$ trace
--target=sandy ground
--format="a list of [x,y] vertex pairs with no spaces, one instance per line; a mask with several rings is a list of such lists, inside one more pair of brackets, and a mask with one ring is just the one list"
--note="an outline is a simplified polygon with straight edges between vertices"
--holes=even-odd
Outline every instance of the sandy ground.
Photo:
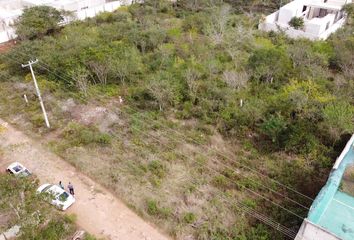
[[5,126],[0,128],[0,145],[1,149],[0,168],[5,169],[8,164],[15,161],[19,161],[34,173],[39,179],[41,183],[57,183],[61,180],[66,186],[70,180],[75,188],[76,203],[67,210],[68,213],[73,213],[77,215],[77,223],[81,227],[92,234],[106,239],[123,240],[165,240],[169,239],[148,223],[143,220],[131,210],[121,201],[115,197],[106,189],[99,185],[89,178],[81,173],[75,170],[75,168],[37,142],[31,139],[21,132],[15,129],[0,119],[0,126]]

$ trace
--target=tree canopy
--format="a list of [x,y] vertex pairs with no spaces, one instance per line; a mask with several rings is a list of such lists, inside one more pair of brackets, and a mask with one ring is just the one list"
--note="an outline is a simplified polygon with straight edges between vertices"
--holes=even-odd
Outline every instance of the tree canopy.
[[22,14],[15,22],[14,27],[15,27],[17,36],[22,40],[27,39],[32,39],[42,37],[47,34],[55,31],[60,28],[59,23],[64,20],[64,13],[54,8],[47,6],[34,6],[36,7],[25,8]]

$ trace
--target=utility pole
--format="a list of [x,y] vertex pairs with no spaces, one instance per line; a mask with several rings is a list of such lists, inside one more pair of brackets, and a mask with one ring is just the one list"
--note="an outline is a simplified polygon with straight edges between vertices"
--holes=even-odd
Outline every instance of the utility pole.
[[47,127],[50,128],[50,126],[46,111],[44,105],[40,92],[35,75],[33,70],[32,65],[38,62],[38,59],[34,60],[36,61],[28,61],[28,64],[22,64],[22,68],[29,67],[31,72],[34,83],[38,98],[39,98],[41,108],[44,116],[45,122]]

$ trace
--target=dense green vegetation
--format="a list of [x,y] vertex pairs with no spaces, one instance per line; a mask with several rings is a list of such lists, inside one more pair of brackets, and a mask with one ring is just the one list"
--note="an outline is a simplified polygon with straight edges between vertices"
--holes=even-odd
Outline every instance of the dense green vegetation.
[[[245,187],[258,191],[303,217],[307,212],[288,201],[280,199],[261,187],[265,182],[257,176],[236,164],[240,162],[276,179],[313,198],[325,180],[335,158],[354,129],[354,57],[353,16],[349,15],[349,23],[326,41],[292,40],[280,33],[264,33],[256,30],[263,6],[255,1],[178,1],[174,4],[164,1],[151,1],[119,9],[113,13],[105,13],[83,22],[74,22],[59,31],[33,35],[35,39],[22,41],[2,58],[1,73],[3,91],[2,104],[13,108],[2,110],[2,117],[11,116],[20,100],[15,97],[4,98],[14,82],[23,81],[21,77],[28,72],[19,66],[31,57],[38,58],[41,63],[36,69],[45,94],[61,101],[70,97],[80,102],[106,104],[120,95],[124,98],[130,114],[119,117],[126,124],[117,124],[108,133],[101,133],[96,126],[86,126],[71,122],[72,117],[57,113],[59,107],[49,100],[49,110],[57,120],[53,129],[61,129],[61,141],[52,143],[54,150],[93,176],[93,167],[81,164],[84,160],[65,150],[70,148],[83,154],[83,146],[89,151],[95,148],[116,158],[98,163],[111,168],[109,173],[95,172],[102,183],[115,190],[141,214],[155,221],[177,238],[190,234],[197,239],[283,239],[284,236],[236,210],[232,200],[239,196],[247,206],[260,211],[296,231],[301,221],[261,199],[245,193]],[[176,133],[162,134],[166,127],[172,127],[186,136],[199,142],[212,145],[211,138],[220,133],[226,146],[236,158],[231,161],[207,151],[208,156],[187,152],[188,145],[179,145],[180,139]],[[159,198],[163,191],[180,185],[172,180],[176,163],[184,166],[185,171],[195,182],[182,185],[185,190]],[[42,123],[38,106],[31,106],[20,111],[38,128]],[[271,183],[268,186],[304,204],[304,199]],[[208,199],[201,209],[187,203],[192,196],[197,200],[202,196]],[[236,171],[225,169],[219,164],[209,163],[210,158],[227,161]],[[161,137],[162,142],[153,144],[152,137],[141,135],[146,131]],[[181,147],[196,160],[192,161],[175,152]],[[134,201],[127,187],[138,191],[139,200]],[[139,189],[150,185],[152,189],[146,197]],[[230,201],[226,203],[215,197],[218,191]],[[179,201],[187,205],[189,209],[175,207]],[[211,192],[196,193],[196,189],[204,190],[207,185]],[[237,171],[245,172],[251,179],[238,175]],[[268,1],[270,8],[276,7],[276,1]],[[206,166],[214,168],[221,174],[212,173]],[[136,145],[124,145],[129,140]],[[104,159],[107,155],[94,153]],[[168,139],[170,147],[163,146]],[[24,92],[16,90],[17,96]],[[352,7],[347,7],[352,15]],[[153,158],[148,162],[141,160]]]
[[51,7],[45,6],[36,6],[31,8],[26,8],[23,13],[16,21],[14,25],[16,28],[16,33],[19,39],[32,39],[44,36],[49,33],[53,33],[59,29],[59,23],[64,20],[65,12],[61,12]]

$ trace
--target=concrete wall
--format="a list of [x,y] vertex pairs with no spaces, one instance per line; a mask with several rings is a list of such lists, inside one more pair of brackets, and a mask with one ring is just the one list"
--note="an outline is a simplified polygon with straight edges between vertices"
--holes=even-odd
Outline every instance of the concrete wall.
[[322,228],[318,226],[313,224],[306,219],[305,219],[302,224],[300,229],[296,237],[295,236],[295,240],[341,240],[341,239],[330,233]]
[[112,12],[121,6],[123,5],[121,4],[123,3],[115,1],[117,2],[110,2],[105,4],[90,8],[81,10],[76,12],[76,15],[77,19],[82,20],[89,17],[93,17],[102,12]]

